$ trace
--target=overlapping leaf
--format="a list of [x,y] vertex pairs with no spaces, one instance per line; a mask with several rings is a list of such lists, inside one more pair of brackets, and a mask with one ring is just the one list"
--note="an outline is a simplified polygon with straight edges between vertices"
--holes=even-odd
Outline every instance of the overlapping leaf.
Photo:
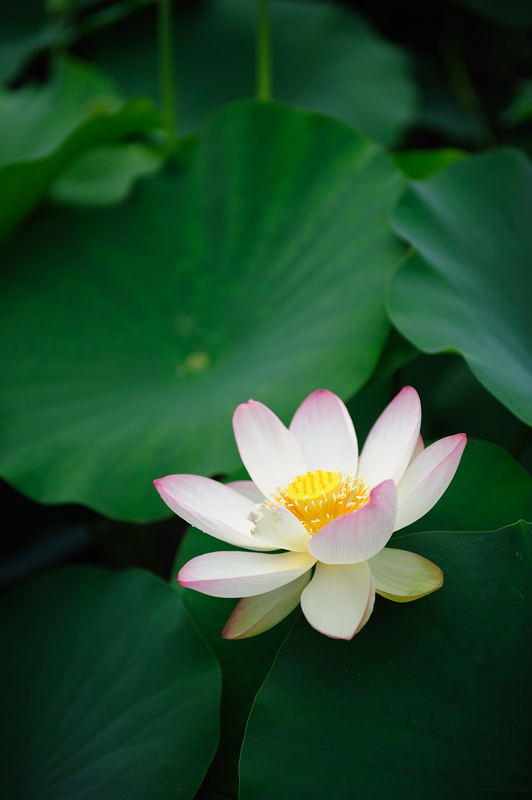
[[81,155],[68,166],[50,188],[49,197],[55,201],[63,204],[85,206],[110,205],[124,200],[132,189],[137,179],[154,173],[160,168],[163,160],[161,151],[143,144],[133,142],[106,145],[92,149]]
[[123,102],[117,98],[115,87],[102,75],[90,67],[79,62],[63,58],[56,61],[54,74],[50,83],[40,87],[30,86],[14,91],[3,90],[0,94],[0,122],[2,129],[0,145],[0,239],[4,238],[35,205],[46,191],[49,185],[67,164],[88,149],[101,143],[122,139],[134,134],[146,133],[162,126],[160,115],[148,99],[138,98]]
[[65,800],[78,797],[114,800],[119,797],[148,797],[158,800],[193,797],[213,754],[218,732],[219,671],[217,665],[190,622],[175,592],[149,573],[138,571],[116,574],[93,568],[68,568],[39,579],[14,593],[1,609],[2,653],[0,676],[5,692],[2,715],[1,794],[7,800],[36,797],[42,800]]
[[400,203],[395,218],[396,230],[418,250],[395,276],[391,289],[390,305],[392,320],[401,332],[421,349],[431,353],[452,349],[462,354],[477,377],[495,396],[525,422],[532,423],[532,374],[530,370],[530,354],[532,346],[532,283],[530,279],[530,254],[532,250],[532,229],[529,218],[532,205],[532,166],[523,154],[508,150],[480,155],[457,163],[423,183],[413,184]]
[[232,471],[239,464],[229,421],[236,405],[252,395],[288,416],[306,394],[323,384],[347,398],[370,376],[388,332],[383,290],[400,252],[389,230],[389,218],[404,181],[381,149],[338,121],[272,104],[246,103],[222,110],[171,169],[145,180],[129,202],[99,212],[45,211],[14,240],[4,257],[1,324],[4,341],[10,341],[2,363],[4,431],[0,447],[2,475],[31,496],[45,502],[79,501],[113,517],[134,520],[160,519],[168,512],[151,485],[152,479],[175,471],[208,474]]
[[[332,780],[335,796],[379,800],[384,797],[413,800],[455,797],[460,800],[527,795],[532,791],[532,779],[526,745],[530,720],[526,711],[532,670],[532,659],[529,648],[531,595],[530,526],[521,523],[497,532],[407,534],[397,538],[397,546],[421,553],[438,563],[445,571],[445,587],[426,598],[406,605],[378,598],[373,614],[363,631],[351,642],[335,641],[319,635],[302,618],[281,651],[253,706],[240,764],[242,800],[303,797],[313,800],[329,797]],[[264,753],[268,753],[268,781],[264,780]]]

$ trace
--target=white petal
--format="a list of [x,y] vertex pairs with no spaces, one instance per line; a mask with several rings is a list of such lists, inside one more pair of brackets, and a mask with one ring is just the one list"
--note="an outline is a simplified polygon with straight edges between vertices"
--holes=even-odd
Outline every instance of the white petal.
[[369,565],[375,582],[376,592],[389,599],[399,602],[406,602],[420,598],[440,588],[443,584],[443,572],[439,567],[424,557],[411,552],[393,548],[385,548],[370,560]]
[[281,621],[299,605],[301,593],[309,581],[311,575],[310,570],[297,579],[279,588],[264,594],[243,598],[237,605],[227,621],[222,634],[223,638],[230,639],[242,639],[257,635],[266,631]]
[[387,479],[393,479],[397,484],[410,461],[418,440],[421,420],[421,406],[417,391],[412,387],[407,386],[400,391],[378,418],[369,433],[360,456],[359,465],[359,473],[371,487]]
[[242,480],[229,482],[226,485],[253,501],[251,502],[258,504],[262,503],[265,499],[264,495],[252,481],[248,480]]
[[398,489],[398,506],[395,530],[399,530],[420,518],[430,510],[441,497],[448,487],[458,467],[467,439],[466,434],[457,434],[438,440],[428,447],[413,460],[399,484]]
[[419,435],[413,452],[412,455],[410,463],[424,450],[424,443],[423,436]]
[[356,474],[357,470],[358,454],[357,439],[351,418],[342,400],[330,391],[319,389],[308,396],[298,408],[289,427],[301,446],[307,462],[309,471],[320,469],[338,472],[349,472]]
[[250,536],[257,539],[258,544],[262,547],[269,547],[294,551],[308,552],[308,544],[310,535],[302,523],[287,509],[277,504],[265,503],[260,506],[255,506],[251,516],[255,524]]
[[260,402],[252,400],[238,406],[233,417],[233,425],[235,437],[242,461],[253,481],[264,495],[273,497],[280,488],[286,487],[297,475],[305,474],[308,470],[302,451],[293,434],[289,431],[272,411]]
[[[191,525],[221,540],[234,545],[258,550],[259,541],[251,538],[252,523],[248,517],[255,505],[250,499],[226,485],[202,476],[180,474],[167,476],[154,481],[154,485],[164,501],[173,511]],[[275,549],[267,544],[265,549]]]
[[318,563],[314,576],[301,595],[301,607],[308,622],[318,631],[334,638],[351,639],[363,625],[371,612],[374,595],[372,575],[367,563],[334,566]]
[[363,562],[372,557],[385,546],[392,534],[396,515],[396,487],[391,479],[380,484],[372,490],[369,502],[361,508],[334,520],[312,536],[309,542],[308,549],[318,560],[328,564],[343,564]]
[[192,559],[179,572],[178,581],[182,585],[212,596],[237,598],[246,597],[271,591],[294,580],[303,574],[313,566],[315,559],[307,553],[290,553],[275,554],[224,551],[205,554]]

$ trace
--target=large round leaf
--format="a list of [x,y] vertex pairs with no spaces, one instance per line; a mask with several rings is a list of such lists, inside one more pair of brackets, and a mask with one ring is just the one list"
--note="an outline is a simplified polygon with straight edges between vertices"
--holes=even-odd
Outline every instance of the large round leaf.
[[2,654],[0,678],[5,691],[2,707],[2,734],[0,793],[7,800],[39,799],[44,800],[147,798],[158,800],[193,797],[212,756],[217,739],[220,680],[217,665],[187,617],[176,593],[153,575],[138,570],[116,574],[93,568],[68,568],[39,579],[15,592],[2,606]]
[[[408,55],[398,47],[382,39],[363,18],[332,3],[285,0],[273,0],[269,3],[273,54],[273,97],[308,108],[330,113],[354,125],[375,140],[391,145],[401,138],[416,112],[417,92]],[[192,10],[179,15],[176,21],[176,52],[180,123],[185,130],[195,129],[206,114],[225,102],[255,96],[256,3],[249,0],[212,0],[193,4]],[[102,32],[84,44],[92,59],[106,68],[119,82],[123,90],[158,97],[155,14],[152,9],[132,18],[118,30],[110,28],[106,39]]]
[[395,218],[396,230],[418,250],[397,274],[392,284],[390,304],[392,320],[402,333],[424,351],[432,353],[452,349],[462,353],[478,380],[515,414],[527,423],[532,424],[532,373],[530,369],[530,354],[532,346],[532,283],[530,275],[532,240],[530,213],[532,206],[532,165],[521,153],[509,150],[480,155],[457,163],[423,183],[413,184],[400,203]]
[[255,701],[248,726],[240,764],[241,800],[290,800],[295,797],[318,800],[328,797],[364,800],[398,799],[481,800],[489,796],[504,799],[532,794],[532,779],[527,749],[530,717],[527,712],[532,666],[530,647],[531,601],[530,531],[524,523],[497,532],[412,534],[396,539],[399,547],[421,553],[438,563],[445,571],[445,587],[428,597],[409,604],[396,604],[379,597],[367,626],[350,643],[325,638],[301,619],[281,651]]
[[384,307],[384,286],[400,252],[389,230],[389,217],[404,181],[381,149],[338,121],[272,104],[245,103],[219,112],[176,167],[146,180],[128,203],[99,212],[47,211],[29,223],[4,256],[4,281],[0,301],[1,335],[6,344],[2,366],[4,431],[0,446],[2,474],[24,492],[43,502],[79,501],[116,518],[145,520],[163,517],[168,512],[151,485],[153,478],[176,471],[210,474],[233,470],[239,463],[229,421],[236,405],[254,395],[283,415],[290,414],[307,393],[323,385],[348,398],[370,375],[389,330]]

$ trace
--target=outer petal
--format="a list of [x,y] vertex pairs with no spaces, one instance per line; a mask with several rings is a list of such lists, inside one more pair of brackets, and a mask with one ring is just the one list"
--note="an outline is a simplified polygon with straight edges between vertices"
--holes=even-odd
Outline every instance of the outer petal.
[[285,508],[279,505],[271,503],[265,503],[260,506],[255,506],[250,518],[256,523],[251,535],[261,547],[269,547],[294,551],[308,552],[308,544],[310,535],[302,523],[291,513]]
[[407,386],[402,389],[385,409],[372,427],[364,445],[359,462],[359,473],[371,487],[391,477],[397,484],[402,477],[411,458],[419,436],[421,419],[421,407],[418,393],[413,387]]
[[408,602],[424,596],[440,588],[443,584],[444,579],[442,570],[436,565],[424,557],[411,552],[393,548],[385,548],[370,560],[369,565],[375,582],[376,592],[391,600],[399,602]]
[[385,546],[392,534],[396,515],[396,487],[391,479],[376,486],[371,493],[369,502],[358,510],[335,519],[311,537],[308,547],[309,551],[319,560],[327,564],[349,564],[367,561]]
[[398,487],[398,506],[395,530],[399,530],[417,520],[429,511],[441,497],[449,485],[458,467],[467,439],[466,434],[457,434],[439,440],[428,447],[415,458],[407,470]]
[[223,551],[204,554],[192,559],[179,572],[178,581],[182,585],[212,596],[223,597],[246,597],[274,590],[298,578],[313,566],[315,559],[307,553],[290,553],[275,554]]
[[[154,481],[154,485],[164,501],[172,510],[190,524],[219,539],[234,545],[255,549],[263,549],[258,539],[251,539],[252,523],[249,516],[255,504],[248,498],[226,485],[205,477],[185,474],[168,476]],[[265,549],[276,549],[266,542]]]
[[350,472],[357,474],[358,450],[356,435],[351,418],[342,400],[330,391],[319,389],[308,396],[298,408],[291,423],[290,428],[303,450],[309,470],[323,469],[338,472]]
[[263,494],[253,482],[249,480],[241,480],[239,481],[228,482],[226,485],[248,498],[255,504],[261,504],[265,499]]
[[368,618],[373,606],[374,590],[372,575],[367,563],[333,566],[319,563],[312,579],[301,595],[301,607],[308,622],[318,631],[333,638],[350,639],[358,632]]
[[248,638],[264,632],[280,622],[298,606],[302,591],[310,580],[311,574],[309,570],[297,579],[275,590],[259,595],[242,599],[237,605],[227,621],[222,634],[223,638],[230,639],[239,639]]
[[298,475],[303,474],[308,470],[303,453],[293,434],[289,431],[272,411],[260,402],[251,400],[238,406],[233,417],[233,427],[238,448],[243,462],[252,480],[266,496],[272,496],[280,488],[287,485]]
[[421,435],[419,435],[413,452],[412,455],[410,463],[424,450],[424,441]]

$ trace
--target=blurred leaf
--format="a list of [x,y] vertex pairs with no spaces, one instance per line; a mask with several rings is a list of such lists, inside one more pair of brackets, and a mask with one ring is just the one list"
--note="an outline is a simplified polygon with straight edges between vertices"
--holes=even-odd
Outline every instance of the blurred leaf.
[[532,22],[532,7],[529,0],[507,0],[503,3],[499,0],[459,0],[460,4],[476,11],[483,16],[500,23],[510,26],[529,26]]
[[513,99],[509,107],[504,113],[504,119],[506,123],[512,126],[516,126],[528,120],[532,119],[532,80],[528,80],[520,83],[517,89]]
[[444,141],[448,141],[460,147],[476,147],[484,145],[486,132],[483,126],[468,104],[465,104],[456,79],[452,80],[449,67],[442,70],[441,55],[435,63],[418,55],[417,73],[421,92],[421,98],[415,124],[424,131],[424,138],[427,139],[427,131],[432,139],[434,133],[444,136]]
[[181,595],[185,605],[198,628],[218,659],[222,669],[223,685],[221,711],[221,726],[219,748],[205,779],[204,789],[234,796],[238,791],[238,764],[245,728],[254,699],[278,651],[294,622],[294,615],[264,634],[253,638],[236,641],[223,640],[221,632],[237,601],[231,599],[211,597],[200,593],[184,589],[177,584],[177,575],[181,567],[192,558],[207,552],[238,549],[190,527],[183,540],[172,573],[172,583]]
[[9,4],[5,3],[1,13],[0,36],[0,82],[6,82],[14,78],[26,61],[36,52],[52,45],[56,37],[52,19],[46,13],[46,6],[44,0],[18,0]]
[[422,180],[431,176],[439,172],[446,167],[457,161],[462,160],[467,155],[464,151],[453,148],[441,148],[432,150],[414,150],[398,152],[394,154],[394,159],[396,163],[406,176],[415,180]]
[[401,252],[389,228],[390,216],[404,181],[382,150],[345,125],[321,115],[307,114],[274,104],[243,103],[220,111],[174,167],[144,180],[128,203],[98,212],[66,210],[43,212],[14,239],[4,256],[1,324],[4,341],[11,341],[2,361],[4,429],[1,470],[8,480],[40,502],[80,501],[112,517],[141,521],[163,518],[168,512],[151,485],[152,478],[177,471],[205,474],[228,473],[240,464],[229,423],[236,404],[254,395],[285,416],[315,387],[325,386],[349,398],[371,375],[389,331],[383,289]]
[[123,102],[117,99],[113,85],[101,74],[80,62],[63,58],[56,61],[52,83],[40,87],[32,86],[15,91],[0,91],[0,123],[2,130],[0,145],[0,239],[6,236],[25,215],[29,213],[64,167],[82,152],[100,143],[115,140],[162,127],[160,115],[148,99],[138,98]]
[[[407,54],[397,46],[383,40],[361,16],[330,3],[272,0],[270,7],[274,73],[273,97],[310,109],[329,113],[350,123],[375,140],[391,145],[401,139],[416,111],[417,93]],[[256,4],[247,0],[212,0],[182,14],[176,22],[176,50],[181,124],[184,130],[194,129],[215,108],[234,99],[254,97],[255,93],[255,52]],[[134,17],[119,32],[109,28],[106,39],[101,35],[82,44],[90,47],[91,58],[112,74],[126,93],[144,93],[155,98],[158,94],[156,53],[153,43],[156,39],[156,15],[153,11],[144,13],[140,21]]]
[[413,184],[400,203],[395,218],[395,229],[417,249],[417,254],[400,269],[392,281],[390,303],[391,318],[399,331],[425,352],[456,350],[466,359],[472,371],[485,387],[523,421],[532,424],[532,374],[529,369],[532,338],[530,255],[532,251],[532,230],[529,210],[532,206],[532,165],[520,152],[507,150],[472,157],[455,164],[423,183]]
[[[317,800],[333,796],[377,800],[390,797],[407,800],[439,799],[482,800],[488,796],[503,798],[527,796],[532,792],[532,779],[526,745],[529,735],[528,699],[532,668],[530,645],[531,602],[530,527],[522,523],[501,531],[472,533],[445,532],[403,535],[396,545],[429,557],[443,568],[446,582],[441,590],[412,604],[396,604],[378,597],[373,614],[365,628],[350,642],[331,640],[317,633],[302,619],[288,638],[256,698],[249,721],[240,764],[241,800],[286,800],[295,797]],[[265,753],[269,768],[265,781]]]
[[102,146],[86,152],[73,161],[61,174],[58,179],[50,188],[49,197],[59,203],[75,205],[108,205],[120,202],[127,197],[138,178],[152,174],[161,167],[163,157],[161,151],[138,143],[127,143]]
[[[0,16],[0,82],[6,83],[16,78],[31,59],[43,51],[66,46],[76,39],[79,26],[78,15],[83,11],[83,21],[82,28],[91,30],[108,21],[112,22],[122,17],[139,5],[147,3],[151,0],[115,0],[111,6],[99,8],[102,4],[101,0],[18,0],[14,2],[5,3]],[[92,6],[97,7],[93,14]],[[87,14],[88,8],[92,13]]]
[[148,797],[157,800],[193,797],[212,756],[217,737],[217,708],[220,685],[217,665],[190,622],[175,592],[149,573],[137,570],[116,574],[93,568],[68,568],[33,581],[7,598],[2,609],[2,661],[0,667],[2,685],[8,689],[2,712],[3,739],[0,776],[3,798],[58,800],[77,797],[115,800],[119,797]]

